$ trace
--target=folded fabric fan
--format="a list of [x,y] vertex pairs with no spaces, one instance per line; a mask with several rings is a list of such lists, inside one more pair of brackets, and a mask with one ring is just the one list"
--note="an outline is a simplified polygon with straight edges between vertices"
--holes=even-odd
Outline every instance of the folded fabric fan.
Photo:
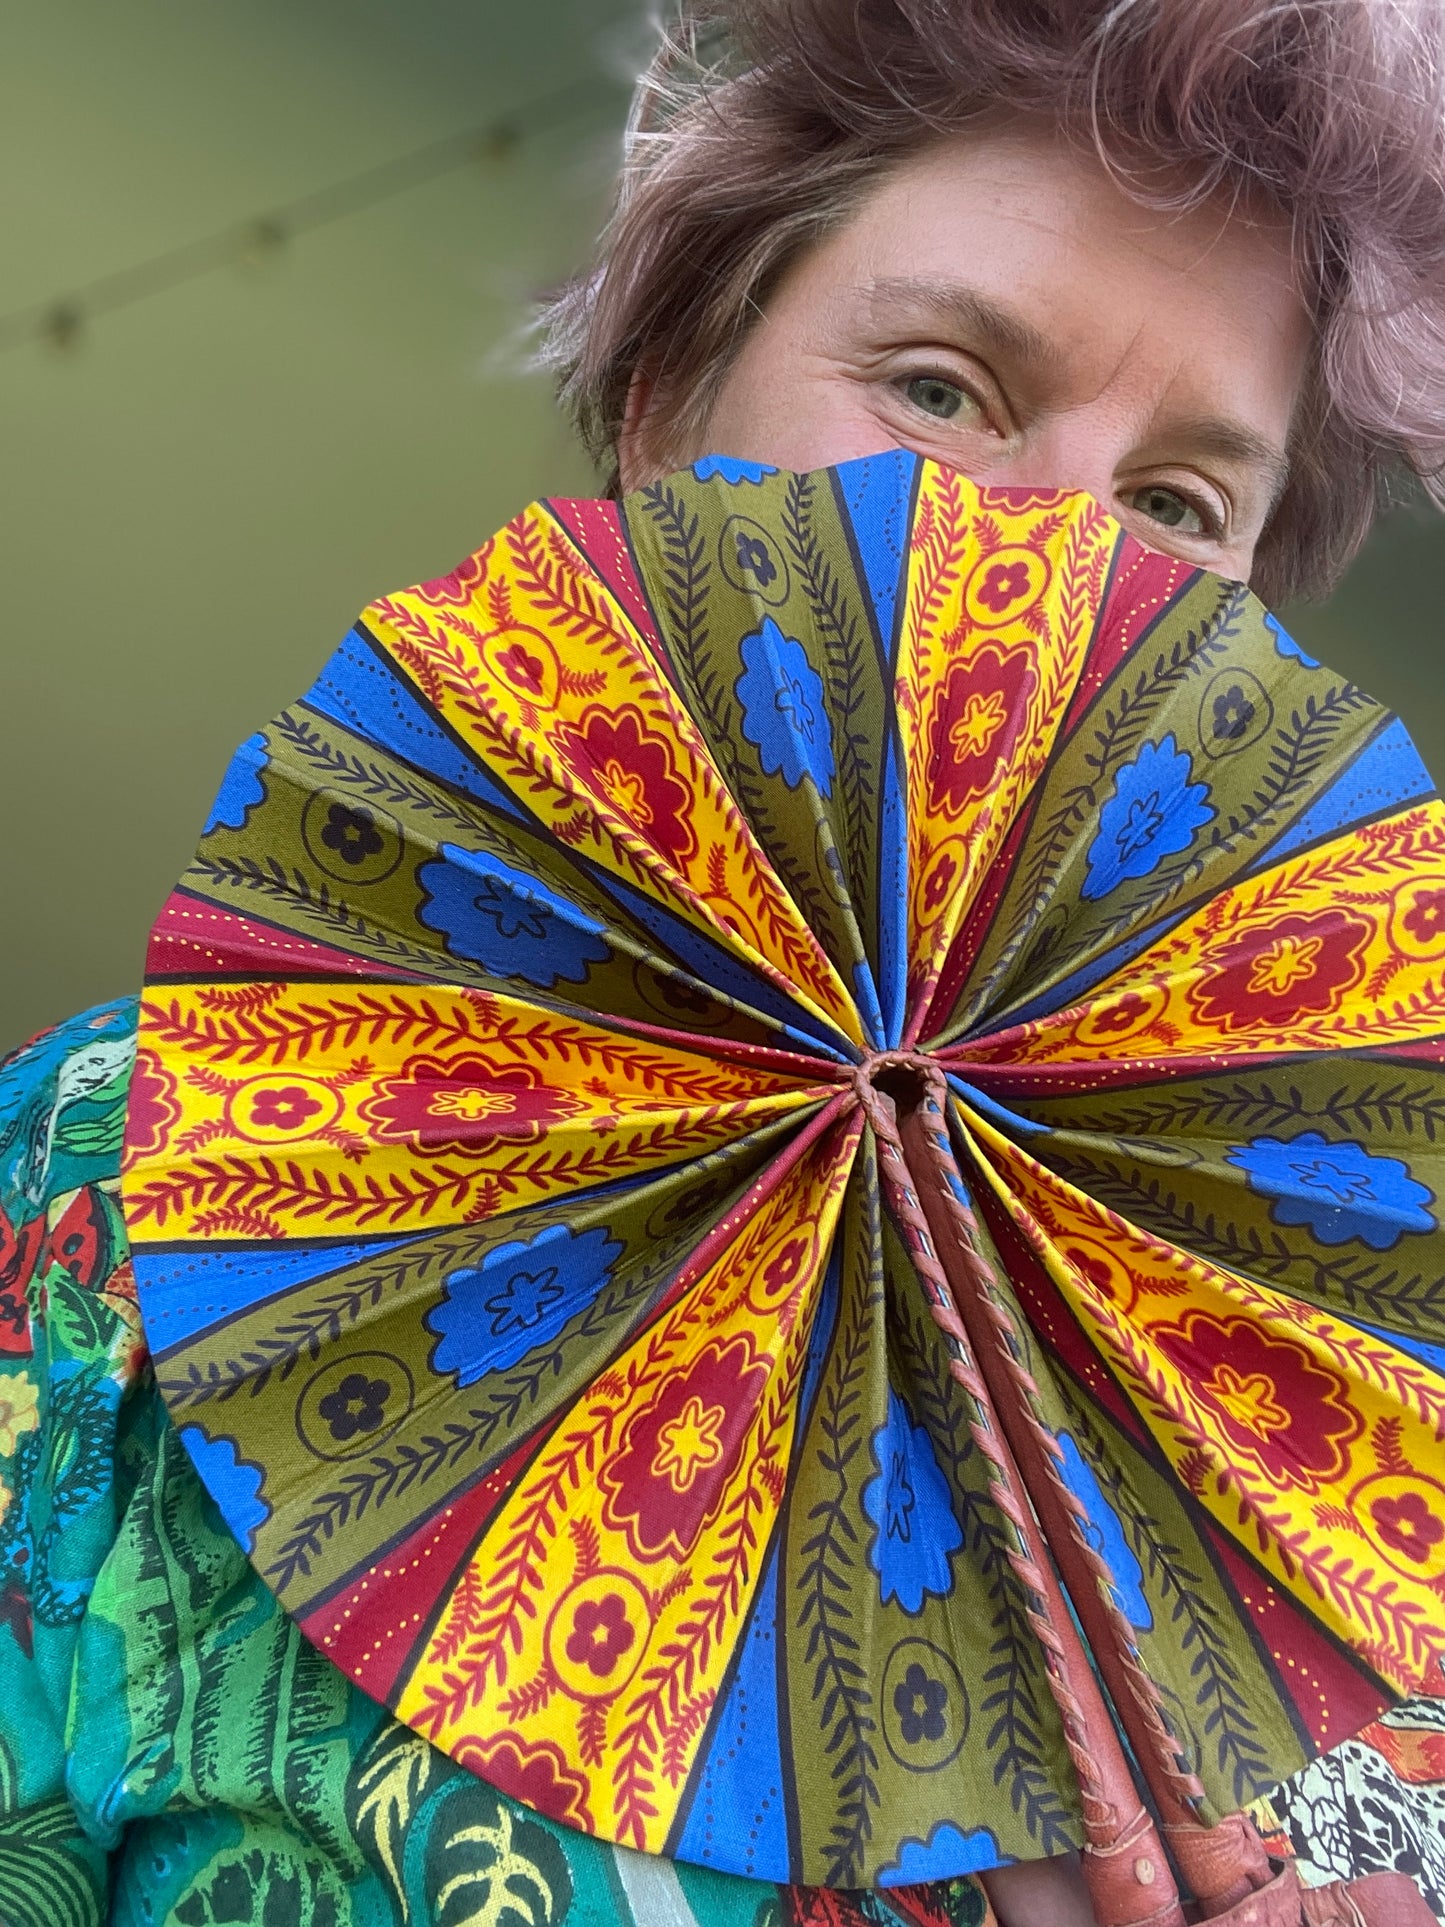
[[1445,1103],[1445,811],[1398,721],[1300,650],[1244,589],[1145,551],[1087,496],[983,488],[899,452],[804,476],[716,457],[618,502],[545,501],[526,510],[450,576],[373,604],[304,698],[237,753],[188,872],[155,926],[129,1127],[125,1202],[159,1385],[206,1484],[283,1606],[351,1679],[476,1773],[555,1819],[629,1845],[768,1879],[852,1886],[920,1881],[1056,1851],[1078,1839],[1073,1776],[980,1448],[879,1157],[879,1130],[931,1090],[946,1107],[951,1179],[1038,1385],[1038,1404],[1168,1718],[1217,1812],[1232,1810],[1410,1689],[1445,1690],[1445,1242],[1438,1227]]

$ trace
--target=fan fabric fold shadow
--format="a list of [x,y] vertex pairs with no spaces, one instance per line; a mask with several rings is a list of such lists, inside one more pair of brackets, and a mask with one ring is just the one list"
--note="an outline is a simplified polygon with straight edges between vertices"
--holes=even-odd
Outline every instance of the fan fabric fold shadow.
[[973,1403],[919,1257],[897,1131],[929,1093],[931,1152],[969,1229],[971,1275],[1015,1336],[1040,1420],[1165,1717],[1217,1817],[1264,1791],[1409,1692],[1445,1692],[1445,1246],[1439,1227],[1445,1014],[1445,812],[1399,721],[1301,650],[1245,589],[1144,550],[1088,496],[980,486],[896,452],[801,476],[715,456],[617,503],[551,500],[529,507],[451,575],[373,604],[303,698],[237,752],[190,866],[154,928],[128,1124],[124,1203],[159,1386],[209,1491],[283,1607],[350,1679],[475,1773],[556,1820],[630,1846],[769,1880],[853,1887],[940,1879],[1078,1843],[1078,1792]]

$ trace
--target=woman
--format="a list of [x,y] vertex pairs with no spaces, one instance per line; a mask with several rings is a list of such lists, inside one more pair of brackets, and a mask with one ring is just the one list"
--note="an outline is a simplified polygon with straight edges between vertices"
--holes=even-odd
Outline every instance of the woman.
[[[904,445],[984,479],[1087,488],[1150,546],[1251,583],[1270,601],[1327,587],[1363,538],[1384,485],[1400,469],[1432,481],[1445,455],[1445,390],[1437,366],[1445,296],[1445,53],[1435,9],[1354,5],[1030,5],[1018,0],[763,0],[689,10],[638,95],[618,211],[592,270],[550,309],[551,350],[585,437],[625,490],[713,451],[799,470]],[[984,1891],[966,1879],[867,1895],[787,1889],[625,1852],[541,1820],[444,1758],[358,1693],[283,1617],[209,1507],[146,1374],[114,1195],[135,1012],[119,1004],[77,1020],[17,1053],[0,1082],[0,1230],[10,1368],[0,1399],[4,1487],[0,1726],[8,1841],[3,1912],[18,1919],[597,1922],[982,1919]],[[982,1884],[1003,1927],[1089,1920],[1077,1866],[1067,1854],[989,1870]],[[1322,1793],[1282,1794],[1307,1853],[1337,1852],[1307,1821]]]

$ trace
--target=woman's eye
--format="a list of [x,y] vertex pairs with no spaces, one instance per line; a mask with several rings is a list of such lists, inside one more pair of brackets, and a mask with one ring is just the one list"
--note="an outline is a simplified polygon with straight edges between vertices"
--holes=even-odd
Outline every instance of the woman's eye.
[[939,419],[950,420],[968,407],[977,412],[977,403],[957,384],[935,376],[914,377],[906,383],[905,392],[908,400],[922,411]]
[[1139,512],[1162,526],[1189,534],[1210,535],[1215,533],[1198,507],[1175,490],[1159,485],[1152,485],[1135,490],[1124,499]]

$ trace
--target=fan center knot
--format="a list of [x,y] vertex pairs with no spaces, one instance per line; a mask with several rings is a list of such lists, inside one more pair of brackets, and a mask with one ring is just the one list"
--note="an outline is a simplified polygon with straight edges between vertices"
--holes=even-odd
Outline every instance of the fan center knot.
[[855,1086],[865,1101],[875,1092],[880,1092],[891,1098],[900,1112],[911,1112],[920,1106],[929,1087],[938,1081],[939,1066],[924,1053],[911,1050],[890,1050],[869,1054],[856,1066],[853,1074]]

